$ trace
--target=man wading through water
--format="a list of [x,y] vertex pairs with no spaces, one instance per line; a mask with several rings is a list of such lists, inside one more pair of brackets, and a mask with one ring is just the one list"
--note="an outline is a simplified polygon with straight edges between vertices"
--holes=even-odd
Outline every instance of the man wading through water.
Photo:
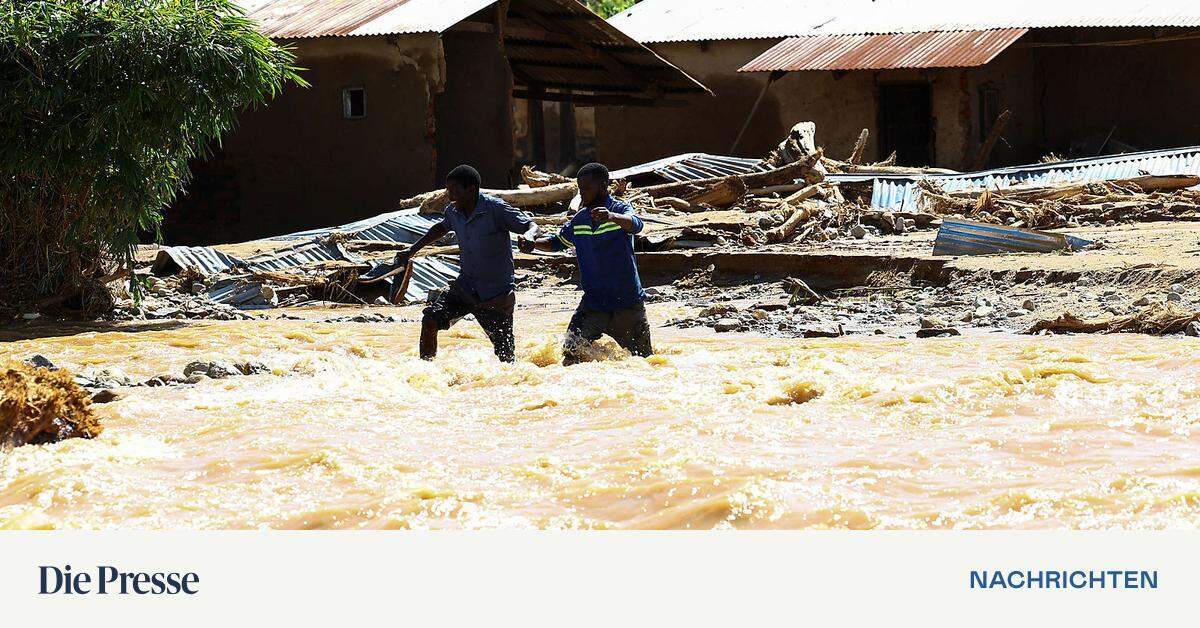
[[611,197],[608,192],[609,172],[603,165],[591,163],[578,170],[577,179],[582,209],[562,228],[557,236],[538,239],[520,236],[517,244],[524,253],[534,250],[558,251],[575,246],[584,296],[570,322],[564,345],[564,365],[579,363],[587,347],[605,333],[632,354],[645,357],[652,354],[650,331],[643,302],[645,297],[634,258],[633,235],[642,231],[644,225],[628,203]]
[[437,355],[437,332],[448,329],[467,314],[472,314],[491,340],[496,356],[504,362],[515,362],[515,340],[513,332],[513,315],[515,304],[515,274],[510,233],[520,233],[524,239],[535,239],[539,228],[528,216],[499,199],[480,193],[481,181],[479,173],[471,166],[459,165],[446,176],[446,191],[451,202],[446,209],[443,220],[432,228],[406,251],[397,256],[392,268],[404,268],[419,250],[443,237],[451,230],[455,233],[460,251],[460,275],[429,303],[423,313],[420,343],[420,357],[430,361]]

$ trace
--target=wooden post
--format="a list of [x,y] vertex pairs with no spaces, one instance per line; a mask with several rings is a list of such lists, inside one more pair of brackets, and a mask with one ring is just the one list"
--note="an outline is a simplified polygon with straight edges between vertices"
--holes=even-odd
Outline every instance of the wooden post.
[[737,148],[760,106],[770,85],[787,73],[780,71],[773,71],[769,76],[752,107],[729,151],[729,155],[735,155]]
[[990,153],[1011,116],[1010,110],[1006,109],[998,116],[981,148],[980,152],[973,163],[968,166],[967,171],[976,171],[985,168],[990,157]]

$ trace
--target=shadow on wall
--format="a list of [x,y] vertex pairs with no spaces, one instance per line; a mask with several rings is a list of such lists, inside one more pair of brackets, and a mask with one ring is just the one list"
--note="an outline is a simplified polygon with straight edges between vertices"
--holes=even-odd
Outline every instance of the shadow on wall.
[[[597,108],[597,157],[612,168],[622,168],[685,152],[702,152],[727,155],[762,88],[764,77],[734,77],[713,76],[703,79],[716,96],[702,95],[688,96],[683,107],[621,107]],[[735,152],[737,156],[762,157],[774,148],[790,127],[783,122],[776,84],[768,91]]]

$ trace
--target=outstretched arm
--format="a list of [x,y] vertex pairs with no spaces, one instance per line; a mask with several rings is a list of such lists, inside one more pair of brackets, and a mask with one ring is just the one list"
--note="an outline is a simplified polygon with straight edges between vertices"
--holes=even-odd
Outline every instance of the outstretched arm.
[[450,231],[443,221],[431,227],[427,232],[405,251],[400,254],[403,258],[398,257],[398,261],[402,261],[406,263],[421,249],[443,238]]
[[560,230],[558,234],[550,236],[529,238],[522,236],[519,240],[519,245],[523,253],[529,253],[535,250],[549,252],[561,251],[574,245],[572,225],[569,221]]

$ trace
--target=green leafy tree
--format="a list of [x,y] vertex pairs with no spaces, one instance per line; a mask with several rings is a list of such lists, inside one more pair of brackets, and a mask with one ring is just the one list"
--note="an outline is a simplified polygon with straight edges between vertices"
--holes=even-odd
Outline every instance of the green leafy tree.
[[266,103],[289,82],[301,83],[292,54],[257,32],[253,23],[229,0],[8,0],[0,3],[0,200],[0,311],[29,307],[72,306],[93,314],[112,306],[104,284],[131,269],[140,231],[157,234],[163,211],[188,180],[187,159],[198,156],[234,124],[239,111]]
[[587,0],[586,4],[591,10],[605,18],[610,17],[627,9],[638,2],[640,0]]

